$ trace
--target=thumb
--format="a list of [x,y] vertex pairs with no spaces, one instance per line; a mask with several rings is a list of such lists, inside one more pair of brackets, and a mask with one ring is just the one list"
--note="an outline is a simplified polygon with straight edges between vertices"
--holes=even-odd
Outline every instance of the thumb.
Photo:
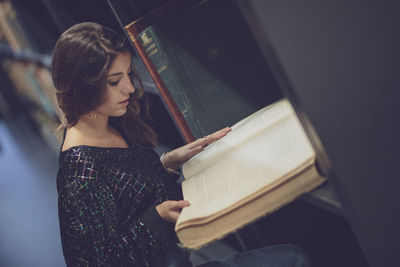
[[190,206],[190,205],[189,201],[184,200],[180,200],[178,201],[171,201],[170,207],[172,208],[170,209],[182,209],[182,208]]

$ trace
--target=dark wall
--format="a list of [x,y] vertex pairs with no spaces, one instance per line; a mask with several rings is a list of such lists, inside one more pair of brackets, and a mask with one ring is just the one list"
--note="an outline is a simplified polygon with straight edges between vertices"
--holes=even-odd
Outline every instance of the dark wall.
[[400,232],[400,215],[398,208],[400,197],[398,190],[400,186],[399,174],[400,128],[397,124],[400,113],[399,99],[400,69],[400,18],[397,12],[400,6],[398,1],[384,1],[362,0],[348,1],[314,0],[296,1],[251,0],[244,1],[248,16],[267,58],[275,58],[286,78],[290,88],[286,91],[295,98],[297,105],[309,118],[325,148],[333,167],[329,177],[337,192],[343,205],[343,209],[365,252],[372,266],[400,266],[400,261],[397,255]]

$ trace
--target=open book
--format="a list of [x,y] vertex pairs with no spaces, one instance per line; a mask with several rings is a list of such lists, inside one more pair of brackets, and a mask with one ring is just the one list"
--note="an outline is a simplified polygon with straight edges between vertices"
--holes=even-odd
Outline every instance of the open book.
[[175,226],[175,230],[180,241],[184,247],[195,249],[222,237],[267,214],[294,200],[298,196],[315,188],[323,182],[324,178],[318,174],[315,164],[315,153],[293,109],[288,100],[283,99],[260,110],[232,126],[232,131],[223,138],[206,147],[202,152],[192,158],[183,165],[182,169],[185,179],[182,183],[182,187],[184,199],[189,201],[192,205],[183,209]]

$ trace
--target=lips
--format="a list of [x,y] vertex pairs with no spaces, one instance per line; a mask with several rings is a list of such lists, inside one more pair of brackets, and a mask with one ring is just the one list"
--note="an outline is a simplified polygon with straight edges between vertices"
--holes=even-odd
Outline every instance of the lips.
[[124,104],[129,102],[129,98],[128,98],[123,101],[119,102],[120,104]]

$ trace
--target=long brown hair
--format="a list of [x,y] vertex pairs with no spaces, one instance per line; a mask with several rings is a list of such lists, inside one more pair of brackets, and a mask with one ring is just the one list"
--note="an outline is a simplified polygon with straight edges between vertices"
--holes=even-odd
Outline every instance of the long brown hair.
[[[74,25],[63,33],[58,40],[53,51],[51,72],[56,91],[59,108],[63,111],[62,127],[73,127],[78,121],[79,117],[92,111],[100,105],[104,98],[106,90],[106,76],[114,60],[118,53],[131,52],[131,48],[125,37],[104,26],[94,23],[87,22]],[[154,132],[145,122],[149,114],[148,104],[145,98],[142,98],[144,94],[143,85],[132,65],[132,71],[131,80],[135,88],[135,92],[130,98],[130,103],[125,114],[120,117],[110,118],[109,122],[116,128],[131,142],[143,147],[154,147],[157,142],[156,136]],[[144,105],[145,112],[141,112],[141,104]]]

